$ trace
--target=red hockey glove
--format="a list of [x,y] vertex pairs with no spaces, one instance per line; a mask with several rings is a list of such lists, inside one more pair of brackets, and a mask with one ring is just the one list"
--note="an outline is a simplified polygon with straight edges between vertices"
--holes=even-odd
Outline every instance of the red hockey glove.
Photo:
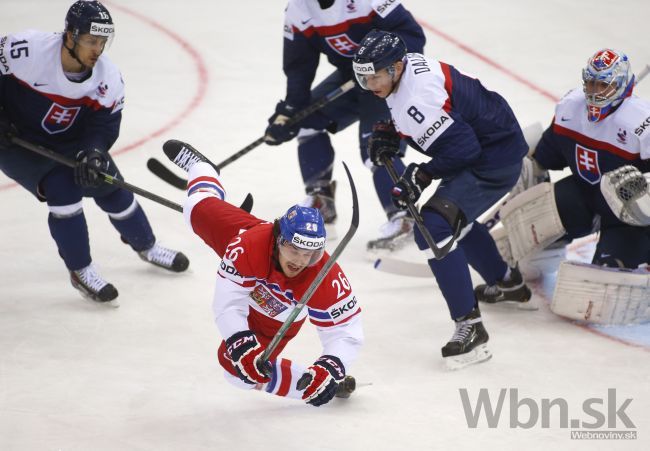
[[[234,334],[226,340],[226,348],[238,376],[241,380],[248,384],[266,383],[270,380],[259,367],[263,367],[261,360],[261,356],[265,349],[259,343],[254,333],[249,330],[245,330]],[[267,373],[270,373],[270,366]]]
[[315,406],[319,406],[327,403],[335,396],[338,384],[344,380],[345,376],[345,370],[344,366],[339,358],[331,355],[323,355],[311,366],[306,371],[297,382],[297,390],[305,389],[302,398],[308,404]]

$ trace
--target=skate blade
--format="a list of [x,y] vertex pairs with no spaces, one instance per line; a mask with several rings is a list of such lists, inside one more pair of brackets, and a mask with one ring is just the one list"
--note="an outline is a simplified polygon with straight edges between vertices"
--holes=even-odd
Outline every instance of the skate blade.
[[119,308],[120,304],[118,298],[108,301],[102,301],[98,299],[88,292],[81,287],[78,287],[74,286],[79,292],[84,300],[93,303],[91,304],[103,305],[107,307],[115,308]]
[[93,304],[103,306],[110,308],[115,308],[115,309],[120,307],[120,303],[118,299],[116,298],[110,301],[104,301],[98,300],[91,296],[87,295],[82,295],[83,298],[87,301]]
[[458,370],[470,365],[480,363],[489,360],[492,356],[491,352],[487,348],[487,344],[481,344],[471,351],[467,353],[455,356],[444,357],[443,359],[447,370],[454,371]]
[[507,300],[496,302],[491,303],[487,302],[481,302],[482,305],[499,306],[505,309],[514,309],[526,311],[535,311],[540,309],[538,303],[531,298],[530,300],[525,302],[517,301],[513,301]]

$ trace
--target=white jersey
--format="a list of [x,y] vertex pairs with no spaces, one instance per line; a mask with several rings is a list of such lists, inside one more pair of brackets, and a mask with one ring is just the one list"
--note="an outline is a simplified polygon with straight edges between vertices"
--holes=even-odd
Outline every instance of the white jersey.
[[119,71],[106,55],[101,55],[87,80],[78,83],[70,81],[64,74],[61,61],[62,34],[42,32],[34,30],[28,30],[21,33],[5,36],[0,39],[0,73],[7,75],[11,74],[21,82],[45,96],[53,98],[59,96],[69,99],[84,99],[86,103],[95,107],[109,108],[114,112],[122,108],[124,100],[124,85]]
[[555,133],[566,136],[587,147],[600,147],[609,152],[627,160],[644,159],[650,159],[650,102],[635,96],[625,99],[621,105],[611,114],[599,122],[589,122],[587,115],[585,97],[582,88],[576,88],[568,93],[556,106],[553,128]]
[[410,137],[422,150],[427,150],[431,145],[455,120],[449,115],[450,98],[449,94],[445,89],[445,76],[440,63],[435,60],[427,58],[419,54],[408,54],[406,65],[397,89],[387,97],[386,101],[390,109],[396,129],[403,135]]
[[519,125],[509,105],[498,93],[487,90],[478,79],[465,75],[449,64],[415,53],[407,53],[404,70],[395,89],[386,99],[397,131],[417,149],[432,158],[425,165],[425,170],[435,178],[452,177],[460,171],[469,168],[497,168],[519,163],[527,151],[527,146]]
[[124,104],[124,85],[119,71],[105,54],[101,55],[87,78],[80,81],[70,81],[64,73],[61,60],[63,37],[61,33],[52,33],[29,30],[0,38],[0,74],[3,90],[2,104],[9,118],[16,126],[24,139],[49,147],[56,151],[67,153],[90,148],[108,150],[119,134],[120,114]]

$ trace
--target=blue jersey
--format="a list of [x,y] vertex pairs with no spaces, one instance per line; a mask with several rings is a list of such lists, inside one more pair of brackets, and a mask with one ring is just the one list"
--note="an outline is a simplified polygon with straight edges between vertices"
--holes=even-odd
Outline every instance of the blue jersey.
[[334,0],[330,7],[322,9],[316,0],[289,0],[285,13],[283,61],[283,69],[287,77],[287,103],[298,108],[306,106],[310,101],[310,88],[315,76],[321,54],[325,54],[330,62],[343,74],[344,78],[353,79],[352,66],[352,59],[363,37],[370,31],[375,28],[396,33],[404,40],[409,51],[422,52],[425,42],[424,32],[409,12],[401,5],[399,0]]
[[392,93],[386,98],[396,129],[413,147],[432,158],[423,165],[424,169],[435,178],[450,177],[467,168],[497,168],[511,165],[521,161],[528,149],[520,127],[511,109],[503,97],[497,93],[486,89],[479,80],[461,73],[452,66],[420,54],[408,53],[405,59],[405,67],[398,84]]
[[22,139],[41,145],[63,154],[73,155],[80,150],[96,149],[107,152],[118,137],[124,100],[124,85],[118,69],[105,55],[101,55],[95,66],[85,79],[77,82],[69,80],[63,72],[61,57],[63,38],[61,33],[49,33],[30,30],[0,38],[0,102],[10,120],[17,128]]
[[578,182],[585,200],[600,214],[609,214],[609,208],[601,194],[600,183],[603,174],[625,165],[634,165],[643,172],[650,172],[650,103],[635,96],[629,97],[612,113],[598,122],[592,122],[588,120],[586,99],[580,87],[569,92],[556,106],[555,116],[551,125],[544,133],[535,151],[534,157],[544,169],[558,170],[569,167],[574,178]]

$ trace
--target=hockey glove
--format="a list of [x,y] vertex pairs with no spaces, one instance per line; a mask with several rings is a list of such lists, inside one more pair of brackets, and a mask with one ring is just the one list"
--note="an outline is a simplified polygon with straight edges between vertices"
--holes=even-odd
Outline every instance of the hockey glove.
[[74,168],[74,177],[75,183],[83,187],[95,187],[101,185],[103,178],[98,174],[107,170],[109,162],[106,154],[96,149],[86,151],[79,151],[76,156],[77,165]]
[[299,128],[295,126],[288,127],[286,123],[295,113],[295,108],[283,101],[281,101],[276,106],[275,112],[268,120],[269,124],[266,129],[264,139],[267,144],[272,145],[278,145],[291,140],[297,135]]
[[368,142],[368,148],[369,156],[373,164],[377,166],[382,166],[384,157],[390,159],[399,154],[400,137],[391,121],[380,121],[375,123],[372,129],[372,134]]
[[345,376],[345,370],[344,366],[339,358],[331,355],[323,355],[311,366],[307,370],[298,381],[296,387],[299,390],[304,390],[302,398],[308,404],[315,406],[319,406],[328,403],[336,394],[338,384],[344,380]]
[[393,203],[397,208],[406,209],[408,203],[414,204],[419,198],[423,190],[429,186],[433,178],[415,163],[411,163],[406,168],[404,172],[398,181],[393,187],[391,193]]
[[[271,379],[264,374],[264,368],[270,374],[271,370],[269,362],[261,362],[261,357],[264,349],[259,343],[254,333],[249,330],[245,330],[234,334],[226,340],[226,348],[238,376],[245,383],[250,384],[265,383]],[[268,364],[268,368],[263,367]]]
[[300,128],[307,128],[319,130],[326,130],[332,133],[336,132],[336,124],[324,115],[317,111],[309,115],[290,127],[286,122],[296,114],[296,108],[288,104],[284,101],[280,101],[276,106],[276,111],[268,120],[269,124],[265,132],[264,141],[270,145],[278,145],[291,140],[296,136]]

